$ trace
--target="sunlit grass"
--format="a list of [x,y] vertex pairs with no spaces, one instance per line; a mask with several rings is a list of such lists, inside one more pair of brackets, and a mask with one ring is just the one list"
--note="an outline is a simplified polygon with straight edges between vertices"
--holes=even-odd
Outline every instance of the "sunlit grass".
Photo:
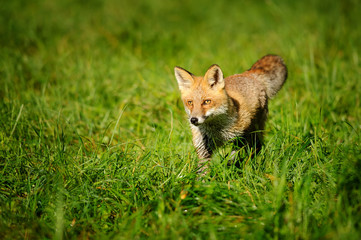
[[[360,20],[356,1],[343,1],[325,5],[322,1],[289,2],[285,1],[244,2],[236,1],[210,3],[206,1],[8,1],[0,6],[0,237],[6,239],[79,239],[138,239],[142,238],[165,239],[320,239],[360,239],[361,160],[360,139],[361,120],[360,91]],[[265,146],[256,158],[247,158],[238,169],[223,162],[227,147],[216,154],[209,175],[201,182],[196,175],[197,160],[173,70],[176,64],[201,75],[213,63],[219,64],[226,76],[246,70],[259,58],[268,53],[280,54],[289,68],[289,78],[277,97],[270,102],[270,114],[266,129]]]

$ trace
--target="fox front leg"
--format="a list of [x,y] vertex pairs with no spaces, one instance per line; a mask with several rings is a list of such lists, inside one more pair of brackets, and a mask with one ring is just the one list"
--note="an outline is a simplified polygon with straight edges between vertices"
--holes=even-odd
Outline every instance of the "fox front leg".
[[205,143],[201,143],[203,144],[197,146],[196,149],[199,160],[198,163],[198,168],[197,173],[202,175],[206,175],[208,172],[208,165],[211,159],[212,152],[210,151],[212,150],[207,149],[207,147]]
[[204,175],[207,173],[208,165],[211,159],[212,153],[212,147],[210,143],[209,139],[206,135],[202,134],[198,128],[194,127],[193,129],[192,127],[193,138],[193,142],[194,146],[196,149],[199,160],[198,165],[198,173]]

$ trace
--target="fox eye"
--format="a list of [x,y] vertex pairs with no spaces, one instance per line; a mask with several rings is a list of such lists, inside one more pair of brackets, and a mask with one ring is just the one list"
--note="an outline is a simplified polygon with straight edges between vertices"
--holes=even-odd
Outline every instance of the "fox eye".
[[193,105],[193,101],[189,100],[188,102],[187,100],[187,104],[191,106]]
[[211,100],[204,100],[203,104],[204,102],[204,105],[207,105],[211,103]]

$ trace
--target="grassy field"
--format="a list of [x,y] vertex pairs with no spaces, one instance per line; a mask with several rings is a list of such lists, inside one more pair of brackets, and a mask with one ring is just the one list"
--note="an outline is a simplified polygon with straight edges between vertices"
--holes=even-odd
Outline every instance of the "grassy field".
[[[361,80],[361,18],[358,1],[271,1],[190,1],[103,1],[99,0],[85,1],[20,1],[1,1],[0,10],[0,239],[305,239],[361,239],[361,233]],[[246,70],[259,58],[268,53],[280,54],[288,65],[289,78],[277,97],[271,101],[264,148],[257,157],[245,160],[239,170],[222,160],[228,149],[221,149],[212,162],[210,174],[201,182],[196,175],[197,157],[191,142],[191,135],[173,71],[175,64],[202,75],[213,62],[219,64],[226,76]]]

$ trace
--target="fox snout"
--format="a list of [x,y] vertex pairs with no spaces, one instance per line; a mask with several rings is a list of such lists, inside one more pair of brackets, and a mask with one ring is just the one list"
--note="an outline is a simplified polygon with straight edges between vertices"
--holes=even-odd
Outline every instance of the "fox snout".
[[197,125],[198,123],[198,118],[194,117],[193,116],[190,120],[190,121],[193,125]]
[[189,122],[190,120],[190,123],[196,126],[198,126],[204,123],[204,122],[206,118],[204,117],[190,117]]

